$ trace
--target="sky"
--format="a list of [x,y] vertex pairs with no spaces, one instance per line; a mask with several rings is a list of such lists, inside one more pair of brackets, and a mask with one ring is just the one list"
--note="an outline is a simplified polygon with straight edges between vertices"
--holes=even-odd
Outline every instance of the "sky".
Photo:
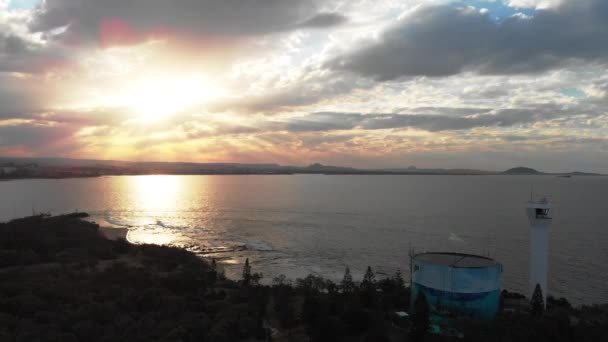
[[0,0],[0,156],[59,157],[125,160],[305,164],[318,163],[366,168],[433,167],[499,170],[522,165],[555,172],[581,170],[608,173],[608,1],[602,0],[323,0]]

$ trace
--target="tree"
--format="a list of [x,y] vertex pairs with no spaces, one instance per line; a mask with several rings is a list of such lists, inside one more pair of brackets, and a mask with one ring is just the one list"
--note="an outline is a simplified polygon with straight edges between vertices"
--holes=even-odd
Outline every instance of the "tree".
[[251,284],[252,278],[251,267],[249,263],[249,259],[247,258],[244,265],[242,275],[242,282],[244,286],[248,286]]
[[290,282],[284,274],[281,274],[273,278],[272,282],[273,286],[278,287],[286,286],[290,286],[291,285]]
[[343,279],[340,284],[343,293],[352,293],[355,287],[351,273],[349,267],[347,266],[345,270],[345,273]]
[[385,325],[384,318],[382,314],[376,311],[371,318],[371,323],[367,333],[362,342],[390,342],[390,339],[387,334],[387,329]]
[[397,269],[396,274],[395,272],[394,280],[396,287],[400,290],[404,288],[405,286],[405,282],[402,276],[400,269]]
[[545,309],[544,303],[544,299],[543,295],[542,290],[539,284],[536,284],[531,300],[531,308],[530,312],[532,316],[539,316],[543,314]]
[[370,266],[368,266],[360,286],[361,290],[361,299],[363,303],[366,308],[370,309],[376,306],[377,302],[376,283],[375,279],[375,275]]
[[330,295],[334,295],[337,291],[337,286],[334,282],[330,280],[326,280],[325,283],[325,287],[327,291]]
[[250,285],[257,286],[259,285],[260,281],[263,277],[263,274],[261,273],[253,273],[251,276],[250,281]]
[[326,282],[324,278],[311,274],[306,277],[302,279],[298,278],[296,281],[296,288],[305,292],[319,292],[325,290],[326,286]]
[[285,329],[289,329],[289,333],[291,333],[291,328],[295,322],[295,318],[293,305],[292,300],[292,287],[283,283],[279,285],[275,285],[275,288],[273,292],[274,298],[274,309],[278,318],[280,326]]
[[375,275],[370,266],[368,266],[362,282],[361,284],[361,288],[367,291],[374,291],[375,289]]
[[429,308],[426,298],[423,292],[419,292],[414,307],[414,312],[412,318],[412,327],[410,331],[411,337],[413,341],[417,342],[424,341],[425,336],[429,328],[430,321],[430,317]]

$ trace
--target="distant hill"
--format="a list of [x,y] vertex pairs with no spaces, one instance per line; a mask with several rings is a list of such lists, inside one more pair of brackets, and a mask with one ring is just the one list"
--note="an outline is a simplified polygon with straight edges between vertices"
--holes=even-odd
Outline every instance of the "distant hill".
[[349,172],[356,171],[356,169],[349,167],[334,166],[328,165],[324,165],[319,163],[315,163],[303,168],[299,168],[302,170],[312,171],[327,172]]
[[575,176],[602,176],[602,174],[596,173],[583,172],[575,171],[576,172],[571,172],[565,173],[562,175]]
[[543,174],[543,173],[531,168],[525,167],[516,167],[507,170],[503,172],[503,174],[512,175],[538,175]]
[[407,168],[400,168],[384,169],[382,170],[390,173],[407,174],[438,175],[487,175],[496,174],[499,173],[495,171],[491,171],[472,169],[446,169],[438,168],[434,169],[422,168],[418,168],[414,166],[411,166]]
[[[51,178],[84,177],[111,175],[134,175],[157,174],[190,175],[233,174],[315,174],[338,175],[500,175],[550,175],[566,177],[600,175],[586,172],[546,173],[527,167],[520,166],[504,171],[488,171],[463,168],[456,169],[426,168],[419,168],[412,166],[405,168],[392,168],[362,169],[345,166],[326,165],[319,163],[314,163],[306,166],[283,165],[268,163],[245,164],[239,163],[207,163],[185,162],[133,161],[96,160],[61,158],[27,158],[5,157],[0,156],[0,178]],[[16,167],[16,171],[5,172],[2,167],[12,169]]]

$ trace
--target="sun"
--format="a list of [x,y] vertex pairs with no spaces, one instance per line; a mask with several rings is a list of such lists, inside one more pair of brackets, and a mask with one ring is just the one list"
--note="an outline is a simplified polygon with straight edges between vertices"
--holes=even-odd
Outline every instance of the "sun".
[[130,120],[143,123],[152,123],[184,113],[197,114],[195,110],[200,109],[203,104],[222,99],[232,97],[220,81],[206,77],[201,73],[189,72],[176,73],[168,72],[144,73],[130,77],[125,76],[121,79],[103,84],[98,84],[80,91],[80,99],[76,102],[68,102],[62,107],[71,108],[102,108],[120,110],[124,117]]
[[130,109],[145,121],[155,121],[161,119],[170,115],[179,113],[202,103],[216,97],[221,96],[221,90],[199,75],[191,75],[193,76],[175,77],[177,76],[167,77],[146,77],[128,86],[121,96],[121,105]]

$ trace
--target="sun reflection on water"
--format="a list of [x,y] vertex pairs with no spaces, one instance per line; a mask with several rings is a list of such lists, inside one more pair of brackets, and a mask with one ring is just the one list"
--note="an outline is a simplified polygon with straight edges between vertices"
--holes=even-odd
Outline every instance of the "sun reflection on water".
[[134,188],[133,194],[135,195],[135,207],[148,212],[162,212],[175,211],[177,208],[178,195],[182,192],[183,182],[183,177],[166,175],[152,175],[150,176],[141,176],[133,177],[132,184]]
[[165,217],[170,216],[179,210],[180,197],[183,196],[184,188],[184,177],[165,175],[151,175],[149,176],[136,176],[131,179],[132,203],[132,208],[136,208],[144,215],[137,215],[139,218],[134,227],[129,233],[129,240],[138,243],[142,243],[164,245],[168,245],[185,243],[190,240],[181,234],[173,227],[167,225]]

